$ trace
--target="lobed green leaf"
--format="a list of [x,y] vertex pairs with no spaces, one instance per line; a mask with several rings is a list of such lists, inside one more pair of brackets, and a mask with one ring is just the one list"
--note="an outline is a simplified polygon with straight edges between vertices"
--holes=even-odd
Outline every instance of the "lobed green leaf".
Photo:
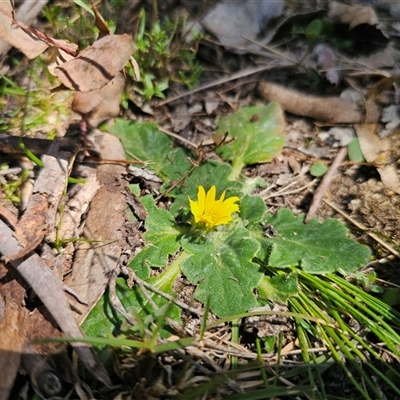
[[219,143],[227,132],[229,134],[227,142],[221,144],[217,151],[223,159],[232,161],[233,165],[233,170],[232,178],[237,178],[242,167],[246,165],[267,162],[279,155],[284,144],[284,120],[283,111],[277,103],[271,103],[266,106],[252,106],[243,108],[233,114],[222,118],[217,121],[218,127],[215,137],[216,142]]
[[253,292],[255,288],[259,283],[263,274],[259,266],[252,261],[260,246],[259,242],[251,237],[249,231],[244,228],[239,228],[231,233],[225,230],[213,232],[205,239],[194,241],[189,237],[183,237],[182,242],[183,249],[191,255],[183,262],[181,268],[186,277],[193,283],[198,285],[196,292],[196,298],[203,302],[210,298],[210,307],[217,316],[222,317],[231,315],[246,311],[258,305]]
[[159,131],[157,124],[149,122],[137,122],[117,120],[115,124],[110,128],[110,132],[120,138],[128,158],[135,158],[148,163],[147,167],[156,173],[162,179],[167,182],[180,179],[185,174],[189,171],[192,165],[188,159],[188,155],[183,148],[174,148],[172,139],[162,132]]
[[346,236],[348,232],[344,225],[334,219],[328,219],[321,223],[314,219],[308,224],[304,224],[304,214],[296,217],[289,209],[281,209],[273,216],[267,218],[268,223],[272,225],[277,233],[271,238],[264,238],[265,246],[271,246],[269,258],[269,265],[280,268],[284,268],[299,265],[306,272],[313,274],[324,274],[334,272],[339,272],[344,275],[348,275],[367,263],[371,255],[370,250],[367,246],[359,244]]

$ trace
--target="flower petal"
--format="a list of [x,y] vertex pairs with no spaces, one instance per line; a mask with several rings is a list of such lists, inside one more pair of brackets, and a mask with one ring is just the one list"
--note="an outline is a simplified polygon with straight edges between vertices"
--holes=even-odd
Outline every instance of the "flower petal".
[[206,199],[206,195],[204,187],[200,185],[198,188],[198,214],[200,215],[204,213],[205,209]]
[[213,207],[215,202],[216,188],[214,184],[207,193],[206,197],[205,204],[204,212],[209,215],[211,215],[213,210]]
[[199,215],[199,211],[198,202],[196,201],[191,200],[191,199],[188,195],[188,198],[190,206],[191,213],[193,214],[196,224],[198,221]]
[[239,205],[235,203],[241,200],[236,195],[225,200],[223,205],[225,210],[229,210],[228,212],[232,213],[235,212],[239,211]]

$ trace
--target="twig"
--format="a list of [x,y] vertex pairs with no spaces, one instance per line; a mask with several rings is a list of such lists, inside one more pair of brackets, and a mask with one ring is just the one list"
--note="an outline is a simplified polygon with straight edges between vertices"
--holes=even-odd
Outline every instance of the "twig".
[[126,320],[129,324],[134,325],[136,324],[136,322],[132,315],[128,313],[125,309],[118,296],[116,292],[116,278],[115,274],[113,274],[109,282],[110,297],[111,303],[114,309],[120,313]]
[[141,279],[132,271],[132,272],[126,268],[122,268],[122,273],[127,276],[132,276],[134,281],[135,281],[141,286],[143,286],[157,294],[165,298],[170,301],[174,302],[175,304],[181,308],[201,317],[204,313],[196,309],[189,306],[164,292],[161,291],[152,285],[145,281]]
[[317,180],[315,178],[314,180],[299,188],[293,190],[287,191],[287,189],[291,186],[297,182],[293,182],[287,186],[283,189],[272,194],[268,196],[262,196],[263,199],[266,200],[271,198],[280,197],[288,195],[295,194],[301,192],[306,189],[315,184]]
[[[159,291],[153,286],[147,283],[136,276],[133,271],[131,273],[129,270],[128,275],[136,281],[147,300],[154,310],[159,310],[159,307],[155,303],[151,297],[146,289],[147,288],[166,298],[169,297],[168,301],[177,303],[172,297],[167,295],[163,292]],[[170,326],[173,329],[180,335],[186,336],[187,332],[174,320],[166,316],[165,320]],[[123,272],[127,272],[125,268]]]
[[227,77],[221,78],[209,83],[200,86],[192,90],[185,93],[180,94],[167,99],[159,103],[158,102],[158,106],[162,106],[170,103],[174,101],[195,93],[226,83],[231,81],[261,72],[273,68],[270,65],[266,66],[259,67],[246,69],[237,73],[230,75]]
[[[267,46],[248,37],[244,36],[242,37],[252,43],[257,45],[278,57],[284,60],[288,61],[294,65],[299,65],[302,63],[292,58],[273,48],[269,46]],[[256,54],[260,54],[265,55],[260,52],[256,52]]]
[[323,197],[335,174],[340,165],[344,160],[347,155],[347,147],[342,147],[338,152],[336,156],[329,169],[322,179],[321,183],[315,192],[313,198],[312,202],[304,222],[308,223],[313,218],[319,207],[323,198]]
[[28,35],[32,35],[46,44],[50,47],[56,47],[73,56],[77,56],[76,55],[78,49],[70,45],[64,41],[55,39],[48,36],[44,34],[32,27],[27,25],[21,21],[14,19],[12,23],[25,31]]
[[323,201],[333,209],[344,217],[348,220],[354,225],[358,228],[364,231],[372,238],[377,242],[384,247],[394,255],[399,258],[400,258],[400,252],[396,250],[393,246],[384,241],[376,234],[372,232],[370,232],[368,228],[364,225],[348,215],[348,214],[339,208],[337,207],[332,203],[324,199]]
[[181,136],[167,130],[159,127],[158,130],[176,139],[181,141],[194,148],[197,149],[199,146],[192,142],[182,137]]

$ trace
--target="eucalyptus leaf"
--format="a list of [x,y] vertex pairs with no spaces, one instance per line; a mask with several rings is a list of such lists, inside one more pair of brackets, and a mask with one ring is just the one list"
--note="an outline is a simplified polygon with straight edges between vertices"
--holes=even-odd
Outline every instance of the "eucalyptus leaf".
[[299,266],[306,272],[313,274],[324,274],[338,272],[344,275],[348,275],[367,263],[371,254],[369,248],[354,241],[347,237],[348,232],[344,225],[335,219],[328,219],[321,223],[314,219],[307,224],[304,223],[304,215],[296,216],[288,209],[281,209],[273,216],[267,218],[268,223],[272,225],[278,233],[271,238],[264,238],[265,246],[270,246],[269,265],[280,268]]

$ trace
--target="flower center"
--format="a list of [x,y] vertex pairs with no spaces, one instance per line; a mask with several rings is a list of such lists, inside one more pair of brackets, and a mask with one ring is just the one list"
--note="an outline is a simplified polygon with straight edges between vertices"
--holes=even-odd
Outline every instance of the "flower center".
[[207,213],[203,213],[202,217],[201,215],[201,220],[207,224],[208,225],[214,225],[214,224],[216,217],[216,216],[211,214],[211,215]]

